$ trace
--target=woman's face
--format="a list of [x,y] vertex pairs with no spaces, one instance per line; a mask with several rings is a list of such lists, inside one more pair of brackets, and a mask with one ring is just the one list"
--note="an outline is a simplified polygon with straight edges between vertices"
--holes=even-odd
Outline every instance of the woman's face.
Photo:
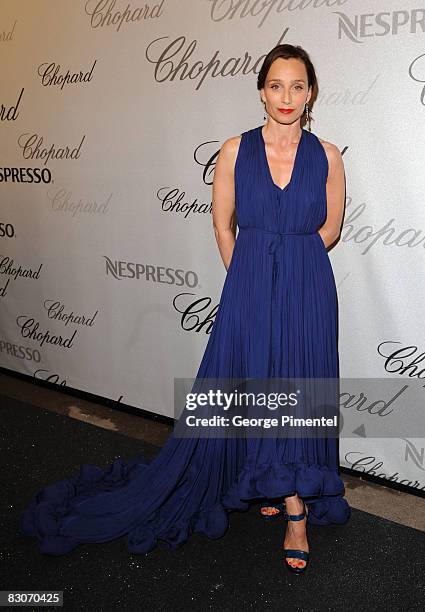
[[[261,98],[266,104],[266,110],[271,117],[276,121],[283,124],[292,124],[300,118],[304,111],[305,103],[309,101],[311,96],[311,89],[308,89],[307,82],[307,72],[304,62],[295,58],[286,59],[278,58],[271,65],[267,75],[264,87],[260,91]],[[284,114],[278,109],[290,109],[294,109],[292,113]]]

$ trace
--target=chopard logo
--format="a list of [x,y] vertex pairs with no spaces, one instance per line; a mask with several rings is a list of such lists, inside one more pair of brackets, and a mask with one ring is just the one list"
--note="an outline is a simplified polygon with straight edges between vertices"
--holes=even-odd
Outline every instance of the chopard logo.
[[48,163],[50,159],[78,159],[81,154],[81,148],[86,135],[83,136],[78,146],[77,146],[72,149],[67,146],[63,147],[52,144],[50,147],[43,146],[43,137],[36,134],[23,133],[18,139],[18,143],[21,148],[24,159],[40,159],[44,160],[44,166]]
[[425,485],[421,483],[417,480],[401,479],[398,471],[390,475],[384,471],[379,471],[385,462],[377,460],[376,456],[363,454],[361,451],[348,451],[345,456],[345,460],[351,469],[355,470],[381,478],[388,481],[392,481],[421,490],[425,490]]
[[360,219],[367,207],[366,203],[361,203],[353,208],[353,202],[351,197],[347,196],[346,203],[346,210],[350,209],[342,227],[341,238],[344,243],[349,242],[364,245],[364,247],[360,254],[364,255],[379,243],[385,246],[411,248],[425,248],[425,235],[423,229],[414,227],[398,228],[394,226],[395,218],[391,218],[378,227],[371,225],[368,221]]
[[25,88],[22,88],[19,95],[18,99],[15,105],[8,107],[3,105],[5,104],[0,104],[0,121],[15,121],[19,115],[18,108]]
[[85,314],[75,313],[72,309],[70,312],[65,310],[65,305],[59,300],[54,300],[46,299],[43,304],[45,309],[46,309],[48,318],[62,322],[66,326],[70,323],[72,324],[91,327],[94,325],[94,321],[99,311],[97,311],[89,317]]
[[245,0],[242,2],[239,0],[230,0],[223,2],[223,0],[209,0],[211,3],[211,19],[215,22],[226,20],[249,18],[254,18],[262,17],[257,27],[261,27],[272,12],[279,15],[285,11],[290,12],[297,10],[303,10],[309,8],[319,9],[325,7],[343,6],[349,0],[263,0],[261,3],[256,0]]
[[38,280],[40,276],[40,272],[44,264],[40,264],[37,270],[29,267],[27,268],[21,266],[15,267],[14,260],[6,256],[0,255],[0,273],[8,276],[16,280],[19,278],[30,278]]
[[[213,56],[200,59],[197,49],[198,40],[188,41],[185,36],[179,36],[170,42],[166,42],[169,36],[162,36],[151,41],[146,49],[146,59],[154,65],[154,78],[156,82],[174,81],[178,80],[183,81],[187,80],[197,82],[195,90],[199,89],[206,78],[213,79],[220,77],[225,78],[231,78],[240,75],[256,74],[265,55],[255,56],[252,52],[247,50],[238,57],[220,57],[220,49],[215,50]],[[276,44],[280,44],[285,37],[288,30],[287,28]]]
[[[425,53],[415,58],[411,63],[408,70],[410,76],[412,80],[422,84],[423,85],[425,84]],[[422,105],[425,105],[425,86],[423,86],[420,93],[420,100]]]
[[15,20],[11,30],[9,31],[0,31],[0,42],[9,42],[13,40],[13,35],[17,20]]
[[417,378],[421,380],[425,378],[425,353],[420,351],[418,347],[414,345],[400,346],[387,350],[387,344],[391,347],[395,345],[401,345],[401,343],[396,341],[384,341],[379,344],[377,348],[378,354],[385,358],[384,367],[385,371],[393,374],[406,375],[410,378]]
[[195,296],[191,293],[182,293],[175,296],[173,303],[175,310],[181,314],[180,323],[182,329],[186,331],[192,331],[199,332],[204,330],[207,335],[211,333],[214,323],[216,314],[218,310],[219,304],[215,304],[211,308],[212,300],[210,297],[195,298],[193,299],[186,296]]
[[132,7],[128,2],[126,8],[115,8],[117,3],[116,0],[87,0],[85,7],[86,14],[90,16],[90,24],[93,29],[100,27],[116,26],[117,33],[124,24],[162,17],[162,8],[165,0],[161,0],[157,3],[152,5],[145,3],[143,7]]
[[52,86],[50,85],[58,86],[62,91],[64,86],[69,84],[84,83],[90,82],[92,78],[94,68],[98,60],[95,60],[90,70],[84,73],[81,71],[71,73],[67,68],[66,73],[60,72],[61,68],[60,64],[50,63],[43,63],[38,68],[38,74],[41,78],[41,84],[44,86]]

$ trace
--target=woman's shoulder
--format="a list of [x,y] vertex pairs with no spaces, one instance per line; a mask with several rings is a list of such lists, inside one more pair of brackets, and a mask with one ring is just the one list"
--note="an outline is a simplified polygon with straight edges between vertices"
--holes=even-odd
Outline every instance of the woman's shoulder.
[[227,160],[229,164],[233,167],[236,161],[240,145],[242,138],[242,134],[228,137],[222,144],[220,148],[219,154],[220,158]]
[[252,138],[253,138],[256,130],[260,128],[257,127],[246,130],[237,135],[231,136],[225,140],[221,146],[220,151],[223,151],[224,155],[228,155],[230,157],[234,160],[236,159],[242,140],[242,139],[247,140],[252,142]]
[[329,165],[333,165],[342,161],[342,157],[339,148],[335,144],[331,142],[321,138],[317,135],[315,136],[322,146],[325,152]]
[[242,138],[242,134],[238,135],[232,136],[226,139],[221,146],[221,148],[225,148],[229,150],[236,149],[238,148]]
[[230,151],[237,152],[238,149],[240,145],[241,141],[245,134],[252,130],[248,130],[250,131],[245,132],[232,136],[229,137],[223,142],[222,147],[223,149],[223,147]]

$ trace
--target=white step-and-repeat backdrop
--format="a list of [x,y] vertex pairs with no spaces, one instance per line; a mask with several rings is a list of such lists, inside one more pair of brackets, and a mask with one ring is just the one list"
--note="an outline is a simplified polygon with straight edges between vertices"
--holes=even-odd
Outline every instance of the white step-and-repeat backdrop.
[[[422,328],[424,299],[425,75],[425,7],[419,0],[165,0],[144,3],[140,0],[2,0],[0,7],[0,55],[2,70],[0,96],[0,305],[1,309],[0,366],[160,414],[173,416],[173,379],[195,377],[212,326],[226,273],[213,235],[211,209],[212,183],[215,158],[224,140],[265,122],[255,79],[266,53],[278,43],[299,44],[309,52],[319,77],[319,94],[313,109],[312,132],[337,145],[343,154],[347,180],[346,212],[340,242],[329,252],[338,286],[340,334],[339,342],[341,377],[399,377],[400,386],[424,377],[425,339]],[[424,439],[410,436],[368,437],[368,426],[383,423],[390,412],[354,402],[342,409],[356,414],[357,433],[340,444],[341,464],[419,489],[424,488],[425,470]],[[400,400],[392,407],[408,421],[409,412]],[[423,401],[413,408],[423,414]]]

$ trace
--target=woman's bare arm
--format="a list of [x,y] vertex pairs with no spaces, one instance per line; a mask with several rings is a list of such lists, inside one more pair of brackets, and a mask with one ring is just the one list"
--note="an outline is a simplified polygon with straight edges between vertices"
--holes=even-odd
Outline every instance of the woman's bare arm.
[[235,204],[234,171],[236,159],[241,137],[237,136],[226,140],[222,145],[216,161],[214,173],[212,203],[212,210],[213,226],[216,239],[221,256],[226,269],[227,270],[230,264],[236,237],[236,211]]
[[321,141],[327,155],[329,168],[326,186],[327,200],[327,217],[325,222],[320,229],[319,233],[326,247],[330,246],[336,241],[340,234],[344,210],[345,198],[345,177],[344,166],[341,154],[337,146],[331,143],[325,141]]

